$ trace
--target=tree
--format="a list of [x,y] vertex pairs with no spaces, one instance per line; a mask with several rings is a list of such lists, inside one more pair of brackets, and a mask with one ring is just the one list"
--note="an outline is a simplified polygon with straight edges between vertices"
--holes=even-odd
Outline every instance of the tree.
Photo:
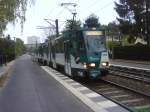
[[5,38],[0,38],[0,55],[5,55],[9,56],[14,55],[14,51],[15,43],[14,41],[9,39],[9,40]]
[[119,31],[120,33],[119,26],[114,20],[112,23],[111,21],[108,25],[108,29],[107,27],[108,33],[108,35],[117,35],[118,33]]
[[81,21],[74,21],[71,19],[72,20],[67,20],[66,22],[65,29],[67,30],[76,29],[80,29],[81,27]]
[[8,22],[12,22],[15,23],[15,20],[20,19],[21,27],[23,30],[23,24],[25,20],[25,14],[27,7],[28,3],[34,3],[34,0],[0,0],[0,26],[1,24],[0,28],[0,32],[3,32],[6,28],[6,24],[7,26]]
[[[145,8],[146,6],[148,10],[150,7],[149,2],[150,4],[150,0],[119,0],[119,3],[115,2],[116,7],[115,8],[115,9],[119,16],[119,18],[117,18],[120,23],[120,30],[121,30],[123,34],[128,35],[129,35],[129,37],[133,38],[138,37],[142,37],[141,34],[144,35],[145,35],[146,29],[149,35],[150,29],[150,28],[146,28],[146,26],[150,26],[150,22],[147,21],[150,19],[150,12],[146,13],[146,9]],[[145,39],[148,41],[146,42],[150,43],[150,42],[147,42],[150,41],[149,37]],[[147,14],[147,19],[146,17]],[[149,5],[146,5],[147,4]],[[144,32],[141,32],[142,31]]]
[[99,19],[96,15],[92,14],[88,17],[87,18],[85,21],[84,27],[91,28],[96,27],[94,28],[99,28],[100,26]]
[[110,22],[107,27],[106,33],[110,39],[111,36],[113,42],[114,40],[115,38],[118,42],[118,39],[120,43],[118,44],[122,45],[122,35],[119,28],[119,24],[115,21],[111,22]]
[[24,43],[20,38],[16,38],[15,48],[15,52],[16,56],[19,56],[23,54],[25,48]]

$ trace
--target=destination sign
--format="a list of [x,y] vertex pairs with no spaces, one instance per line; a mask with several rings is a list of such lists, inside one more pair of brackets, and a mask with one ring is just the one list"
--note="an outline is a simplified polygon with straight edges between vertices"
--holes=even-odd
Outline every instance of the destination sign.
[[101,31],[87,31],[86,30],[85,35],[93,35],[98,36],[103,35],[103,32]]

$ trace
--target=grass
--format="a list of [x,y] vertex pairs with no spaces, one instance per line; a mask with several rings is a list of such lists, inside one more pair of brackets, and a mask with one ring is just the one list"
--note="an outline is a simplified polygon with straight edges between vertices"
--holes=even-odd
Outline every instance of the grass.
[[0,87],[1,89],[4,85],[4,84],[8,77],[7,73],[3,75],[0,77]]
[[147,107],[139,109],[135,109],[135,112],[150,112],[150,106],[148,107]]

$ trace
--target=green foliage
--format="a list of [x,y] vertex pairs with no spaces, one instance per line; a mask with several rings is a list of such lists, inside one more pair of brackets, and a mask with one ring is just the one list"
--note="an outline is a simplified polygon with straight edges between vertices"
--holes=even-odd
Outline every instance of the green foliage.
[[15,52],[17,56],[19,56],[23,54],[25,49],[24,43],[21,39],[17,38],[16,40],[15,47]]
[[72,20],[67,20],[66,22],[65,29],[67,30],[76,29],[80,29],[81,27],[81,21],[74,21],[71,19]]
[[6,28],[6,24],[7,26],[8,22],[15,22],[16,19],[20,19],[21,23],[21,27],[23,28],[23,24],[25,20],[25,16],[26,8],[28,3],[34,3],[34,0],[0,0],[0,16],[1,30],[0,32],[3,32]]
[[135,43],[136,39],[133,37],[131,36],[127,38],[128,43],[133,44],[131,43]]
[[15,52],[17,56],[21,55],[23,53],[24,49],[25,49],[24,44],[22,40],[18,38],[16,40],[16,44],[14,41],[10,40],[9,40],[6,38],[0,38],[0,55],[5,55],[10,56],[15,55]]
[[7,56],[11,55],[14,55],[15,42],[11,40],[9,40],[5,38],[0,38],[0,54],[5,55],[9,55]]
[[[118,20],[120,23],[120,27],[119,27],[122,33],[126,35],[128,35],[132,38],[134,39],[134,37],[141,37],[141,34],[144,35],[145,35],[145,24],[147,24],[149,26],[150,26],[150,22],[148,22],[146,23],[145,18],[145,0],[119,0],[119,3],[115,2],[116,7],[115,8],[115,9],[119,16]],[[150,18],[150,13],[148,13],[148,21]],[[148,5],[148,10],[150,7],[150,5]],[[142,32],[141,32],[141,28],[144,31]],[[149,2],[149,0],[146,1]],[[148,32],[150,32],[149,30]]]
[[135,112],[150,112],[150,107],[144,107],[146,108],[136,109],[135,108]]
[[99,18],[95,15],[93,14],[91,14],[85,21],[84,27],[91,28],[95,27],[96,28],[100,28]]
[[129,36],[127,35],[123,35],[122,40],[122,45],[124,46],[128,46],[132,44],[134,43],[129,43],[128,40]]
[[114,22],[110,22],[108,25],[107,32],[108,30],[108,35],[118,35],[119,31],[120,33],[119,26],[116,22],[112,21]]
[[132,46],[120,46],[114,47],[114,58],[119,59],[135,60],[139,60],[150,61],[150,57],[149,59],[150,55],[150,47],[149,46],[139,45],[136,45]]
[[114,42],[110,41],[107,41],[106,44],[108,49],[112,50],[113,47],[120,46],[120,43],[115,41]]

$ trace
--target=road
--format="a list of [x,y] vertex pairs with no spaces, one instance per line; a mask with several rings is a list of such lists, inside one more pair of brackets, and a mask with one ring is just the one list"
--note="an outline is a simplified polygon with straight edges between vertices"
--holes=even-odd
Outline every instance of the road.
[[15,65],[13,66],[10,78],[7,83],[7,84],[2,91],[0,97],[0,112],[92,112],[92,110],[91,110],[78,99],[69,92],[69,91],[56,81],[43,70],[40,67],[40,66],[31,61],[30,56],[26,55],[23,56],[16,60]]

